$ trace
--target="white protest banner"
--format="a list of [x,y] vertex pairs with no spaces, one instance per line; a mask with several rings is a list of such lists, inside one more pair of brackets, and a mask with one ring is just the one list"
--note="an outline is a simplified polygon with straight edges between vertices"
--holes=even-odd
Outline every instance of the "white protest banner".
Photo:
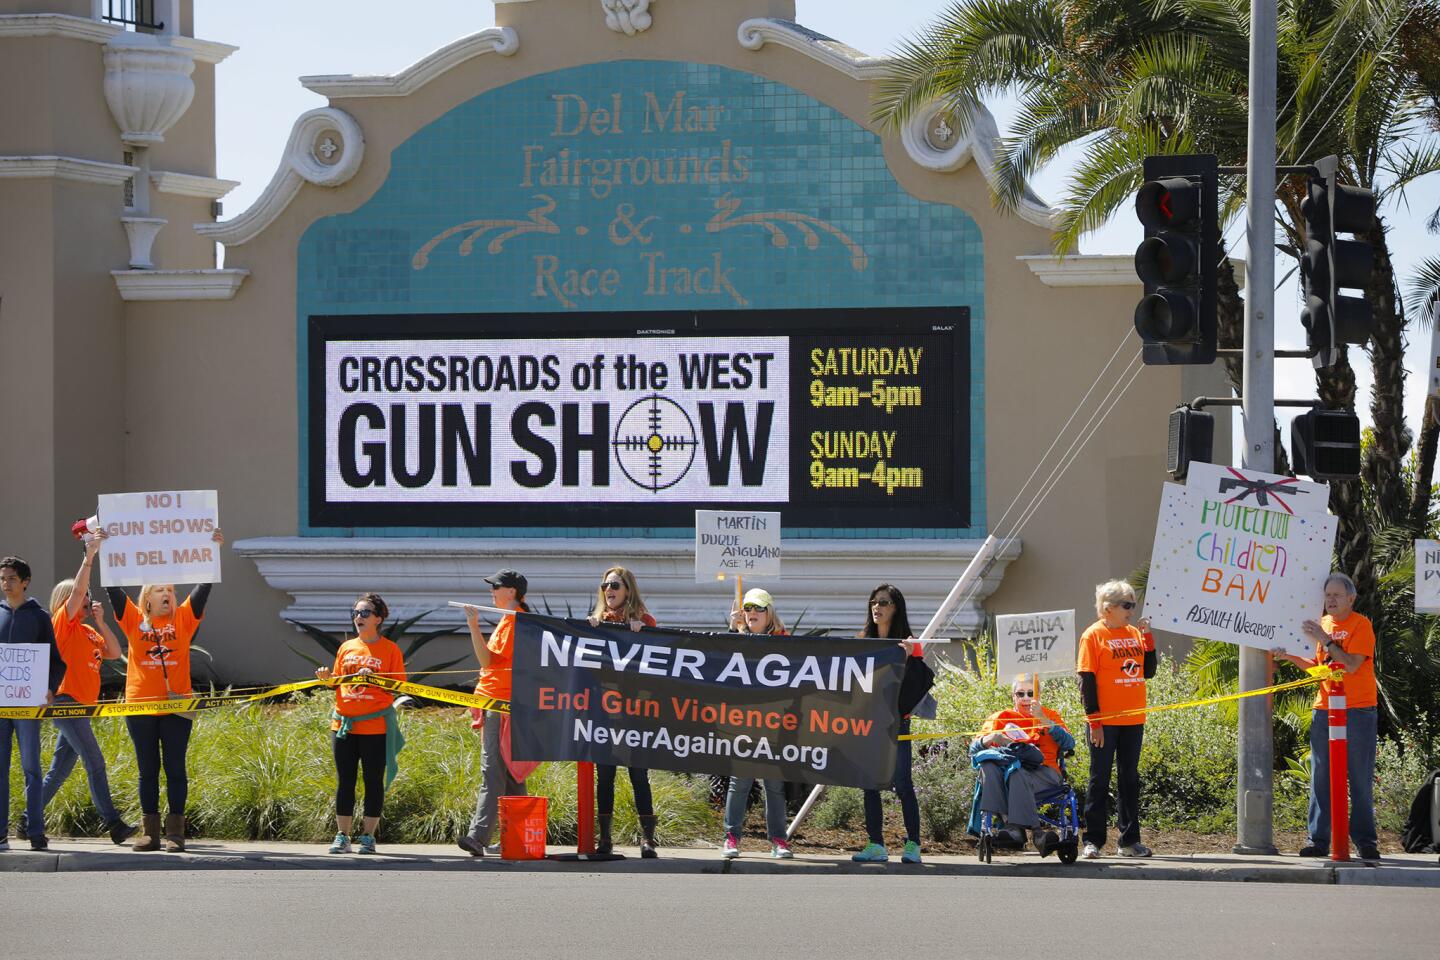
[[1041,674],[1074,672],[1076,664],[1076,626],[1074,609],[1013,615],[996,616],[997,676],[1002,683],[1021,673]]
[[101,551],[101,583],[105,586],[133,586],[148,583],[218,583],[221,579],[220,548],[211,538],[218,525],[218,493],[212,490],[109,494],[100,496],[98,518],[107,535]]
[[1440,614],[1440,541],[1432,540],[1415,540],[1415,608],[1417,613]]
[[49,677],[49,644],[16,643],[12,644],[0,644],[0,706],[44,706],[47,700]]
[[695,551],[696,561],[695,574],[697,583],[710,582],[732,576],[779,578],[781,565],[781,514],[777,512],[748,512],[696,510],[695,515]]
[[1195,464],[1187,486],[1164,484],[1143,609],[1156,629],[1265,649],[1280,647],[1298,655],[1311,655],[1314,646],[1302,635],[1301,624],[1322,614],[1323,582],[1329,573],[1337,521],[1324,510],[1329,495],[1324,485],[1252,471]]

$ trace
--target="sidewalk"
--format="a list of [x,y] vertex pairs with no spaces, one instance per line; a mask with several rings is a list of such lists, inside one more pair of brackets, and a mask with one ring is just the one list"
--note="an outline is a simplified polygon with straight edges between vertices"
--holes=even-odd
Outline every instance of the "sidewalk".
[[[1080,878],[1331,884],[1440,888],[1440,858],[1433,854],[1391,854],[1375,865],[1280,857],[1205,854],[1158,856],[1148,860],[1124,860],[1112,857],[1066,865],[1034,855],[996,856],[992,864],[982,864],[973,856],[929,855],[922,866],[901,865],[897,855],[887,864],[857,864],[840,855],[800,853],[791,861],[775,861],[758,848],[733,861],[723,861],[713,847],[662,848],[659,860],[641,861],[636,848],[620,848],[627,858],[610,862],[505,861],[495,858],[474,859],[450,845],[381,845],[379,855],[329,855],[321,844],[191,840],[186,854],[138,853],[100,839],[52,839],[48,852],[33,852],[12,841],[12,850],[0,855],[0,872],[142,871],[147,870],[331,870],[506,871],[787,875],[826,877],[839,875]],[[551,853],[574,852],[552,846]]]

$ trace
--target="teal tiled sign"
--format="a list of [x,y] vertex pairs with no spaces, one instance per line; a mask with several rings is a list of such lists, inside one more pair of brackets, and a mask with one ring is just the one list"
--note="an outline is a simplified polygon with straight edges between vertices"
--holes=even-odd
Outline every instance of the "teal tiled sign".
[[[297,261],[302,464],[307,464],[315,400],[307,325],[312,317],[364,317],[371,332],[378,317],[393,316],[396,336],[418,315],[515,315],[513,335],[545,337],[556,317],[574,316],[573,330],[598,311],[597,327],[615,329],[617,315],[634,315],[635,330],[645,329],[644,313],[815,310],[831,308],[968,308],[970,339],[960,407],[968,407],[969,429],[956,437],[969,447],[968,527],[905,525],[904,536],[954,539],[984,532],[983,363],[983,247],[977,224],[959,208],[915,199],[894,182],[877,136],[826,104],[780,83],[715,65],[649,61],[620,61],[576,67],[522,80],[477,96],[430,123],[393,151],[388,179],[362,207],[312,223],[300,241]],[[310,524],[310,491],[326,479],[307,465],[301,475],[301,533],[309,535],[501,535],[502,527],[331,527]],[[690,527],[627,527],[525,527],[535,536],[691,536]],[[899,530],[787,529],[794,536],[895,536]]]

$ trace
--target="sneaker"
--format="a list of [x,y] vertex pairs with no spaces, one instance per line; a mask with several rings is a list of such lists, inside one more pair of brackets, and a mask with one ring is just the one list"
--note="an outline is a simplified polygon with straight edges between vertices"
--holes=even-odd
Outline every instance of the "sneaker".
[[1359,858],[1363,861],[1368,861],[1372,862],[1381,860],[1381,855],[1378,846],[1359,845]]
[[852,862],[872,863],[887,862],[889,858],[887,849],[883,844],[870,842],[863,849],[852,856]]
[[43,851],[48,849],[48,838],[42,834],[33,834],[29,836],[29,841],[31,849],[35,851]]
[[1099,859],[1101,855],[1100,849],[1094,844],[1088,842],[1084,844],[1081,857],[1088,860]]
[[122,845],[138,831],[138,827],[126,823],[121,819],[117,818],[108,825],[107,829],[114,845]]
[[1303,858],[1328,858],[1330,854],[1328,846],[1314,843],[1309,843],[1300,849],[1298,855]]
[[487,856],[497,857],[501,856],[501,846],[498,844],[491,844],[484,847],[485,852]]
[[466,834],[459,838],[457,842],[457,846],[471,855],[472,857],[481,858],[485,855],[485,848],[480,842],[470,835]]
[[789,844],[784,838],[778,837],[771,838],[772,854],[773,859],[793,859],[793,852]]
[[1026,843],[1026,836],[1023,828],[1013,828],[1007,827],[996,832],[993,838],[996,849],[1009,849],[1018,850],[1023,849]]
[[345,854],[351,852],[351,842],[349,836],[343,833],[337,832],[333,841],[328,850],[330,854]]
[[1151,849],[1138,842],[1131,845],[1120,846],[1118,850],[1118,856],[1126,858],[1147,858],[1152,856]]
[[372,834],[362,834],[358,839],[358,853],[363,854],[376,854],[376,841]]
[[10,846],[8,838],[0,838],[0,852],[9,852]]
[[904,846],[901,859],[902,863],[911,864],[918,864],[922,863],[920,846],[917,842],[911,841],[907,841]]
[[737,858],[740,854],[740,849],[738,839],[733,833],[727,833],[721,847],[721,852],[722,858],[729,859]]

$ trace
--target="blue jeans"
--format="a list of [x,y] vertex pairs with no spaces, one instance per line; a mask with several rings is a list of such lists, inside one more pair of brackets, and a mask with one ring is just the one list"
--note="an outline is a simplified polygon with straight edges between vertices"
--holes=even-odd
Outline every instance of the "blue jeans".
[[[918,801],[912,778],[912,740],[900,740],[897,745],[896,762],[892,784],[900,803],[907,841],[920,843],[920,821]],[[863,790],[863,801],[867,836],[870,843],[884,845],[883,826],[883,805],[880,790]],[[906,717],[900,721],[899,736],[909,735],[911,729],[910,718]]]
[[[1349,784],[1349,836],[1360,848],[1377,846],[1377,831],[1374,812],[1373,792],[1377,742],[1377,709],[1373,707],[1347,709],[1346,714],[1347,765]],[[1308,808],[1308,829],[1311,843],[1328,850],[1331,840],[1331,818],[1329,788],[1328,712],[1317,709],[1312,712],[1310,735],[1311,757],[1311,777]]]
[[[51,764],[43,782],[43,803],[47,806],[71,774],[78,759],[84,766],[91,798],[103,824],[107,827],[119,817],[112,801],[105,760],[93,731],[90,717],[54,718],[53,722],[58,732],[57,742]],[[75,703],[74,699],[65,694],[56,698],[56,704]]]
[[[724,825],[725,832],[740,837],[747,812],[748,797],[755,779],[731,776],[725,804]],[[770,838],[785,838],[787,831],[787,820],[784,781],[764,778],[764,805],[767,834]]]
[[0,719],[0,822],[3,826],[0,835],[8,835],[10,804],[10,769],[12,732],[18,743],[25,790],[25,810],[30,837],[44,834],[43,797],[43,783],[41,769],[40,719]]

